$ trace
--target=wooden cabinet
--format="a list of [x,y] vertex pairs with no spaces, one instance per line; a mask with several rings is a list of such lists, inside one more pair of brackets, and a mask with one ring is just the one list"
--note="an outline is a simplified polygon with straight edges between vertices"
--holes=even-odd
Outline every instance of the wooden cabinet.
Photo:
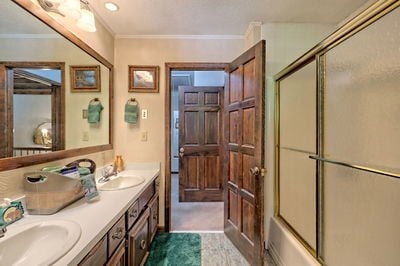
[[143,265],[149,253],[149,248],[148,250],[149,245],[148,241],[149,231],[149,220],[150,210],[147,208],[141,216],[136,224],[131,229],[128,234],[128,265],[132,266]]
[[86,256],[79,265],[96,265],[118,266],[133,265],[135,266],[144,264],[149,253],[150,244],[156,234],[158,225],[158,216],[159,198],[158,194],[159,180],[158,178],[145,188],[138,198],[128,209],[125,213],[114,225],[107,233]]
[[108,256],[107,255],[107,237],[105,236],[98,242],[86,256],[78,265],[81,266],[102,265],[104,265],[107,261]]
[[149,241],[150,243],[153,239],[157,231],[158,225],[158,220],[159,214],[158,210],[159,206],[159,198],[158,193],[156,193],[148,205],[150,210],[149,223]]
[[137,199],[131,206],[128,210],[126,214],[127,218],[126,217],[127,223],[127,230],[129,230],[131,228],[138,218],[140,213],[139,210],[139,203]]
[[106,265],[109,266],[125,266],[126,264],[126,252],[125,241],[123,241],[117,249],[113,256],[110,258]]
[[108,235],[108,256],[111,257],[114,252],[123,240],[124,240],[126,232],[125,217],[125,215],[118,220],[118,222],[109,230]]

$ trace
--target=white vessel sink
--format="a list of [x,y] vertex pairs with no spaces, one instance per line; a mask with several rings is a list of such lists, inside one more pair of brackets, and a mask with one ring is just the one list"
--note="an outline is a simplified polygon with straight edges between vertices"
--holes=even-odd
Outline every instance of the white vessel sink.
[[52,264],[67,253],[76,243],[79,239],[81,234],[81,227],[76,223],[71,221],[59,220],[47,220],[14,227],[10,226],[4,237],[0,239],[0,265],[48,265]]
[[104,183],[99,184],[98,187],[99,190],[107,191],[118,190],[124,189],[137,186],[141,184],[145,181],[145,178],[137,176],[129,175],[119,175],[115,177],[111,177],[111,180]]

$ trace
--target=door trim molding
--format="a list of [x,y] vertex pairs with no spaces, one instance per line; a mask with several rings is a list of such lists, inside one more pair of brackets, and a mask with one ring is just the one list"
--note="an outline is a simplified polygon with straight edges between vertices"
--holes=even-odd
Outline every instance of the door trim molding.
[[171,184],[171,109],[171,72],[174,70],[205,70],[217,70],[226,71],[229,65],[228,63],[193,63],[195,62],[187,63],[182,63],[167,62],[165,65],[165,88],[166,86],[165,95],[165,141],[165,184],[164,207],[164,224],[165,232],[169,232],[171,227]]

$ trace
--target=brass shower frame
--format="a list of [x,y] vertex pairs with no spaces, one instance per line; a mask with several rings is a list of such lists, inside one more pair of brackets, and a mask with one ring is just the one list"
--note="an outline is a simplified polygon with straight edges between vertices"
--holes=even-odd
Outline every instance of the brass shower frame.
[[[275,86],[275,102],[274,109],[275,113],[274,130],[275,136],[274,140],[275,154],[274,160],[275,172],[274,199],[274,216],[287,228],[315,259],[324,265],[323,242],[324,237],[323,204],[324,200],[323,185],[323,160],[321,160],[323,153],[323,146],[324,136],[323,132],[324,124],[323,110],[324,106],[323,98],[325,87],[325,54],[334,47],[343,42],[382,17],[400,6],[400,0],[378,0],[326,38],[308,51],[302,56],[274,76]],[[315,60],[316,64],[317,91],[316,95],[317,101],[316,107],[317,115],[316,119],[317,129],[316,149],[317,153],[314,157],[316,160],[316,249],[312,248],[302,237],[291,224],[286,221],[284,217],[280,214],[280,192],[279,179],[280,173],[279,169],[280,163],[279,159],[280,157],[280,116],[279,112],[280,108],[280,82],[305,66]],[[380,170],[371,169],[375,172]],[[353,168],[353,165],[348,166]]]

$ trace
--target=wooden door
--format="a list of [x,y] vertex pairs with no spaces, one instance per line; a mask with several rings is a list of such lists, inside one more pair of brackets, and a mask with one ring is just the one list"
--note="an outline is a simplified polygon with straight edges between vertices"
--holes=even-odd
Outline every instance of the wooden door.
[[222,140],[222,115],[223,87],[205,87],[179,86],[179,107],[180,113],[179,138],[180,156],[179,179],[179,201],[222,201],[223,197],[222,178],[222,167],[221,160],[223,149]]
[[253,265],[261,265],[263,255],[263,190],[264,140],[264,97],[265,49],[265,42],[261,41],[230,64],[228,71],[225,93],[224,130],[224,180],[225,184],[224,203],[224,230],[227,236],[248,260]]

